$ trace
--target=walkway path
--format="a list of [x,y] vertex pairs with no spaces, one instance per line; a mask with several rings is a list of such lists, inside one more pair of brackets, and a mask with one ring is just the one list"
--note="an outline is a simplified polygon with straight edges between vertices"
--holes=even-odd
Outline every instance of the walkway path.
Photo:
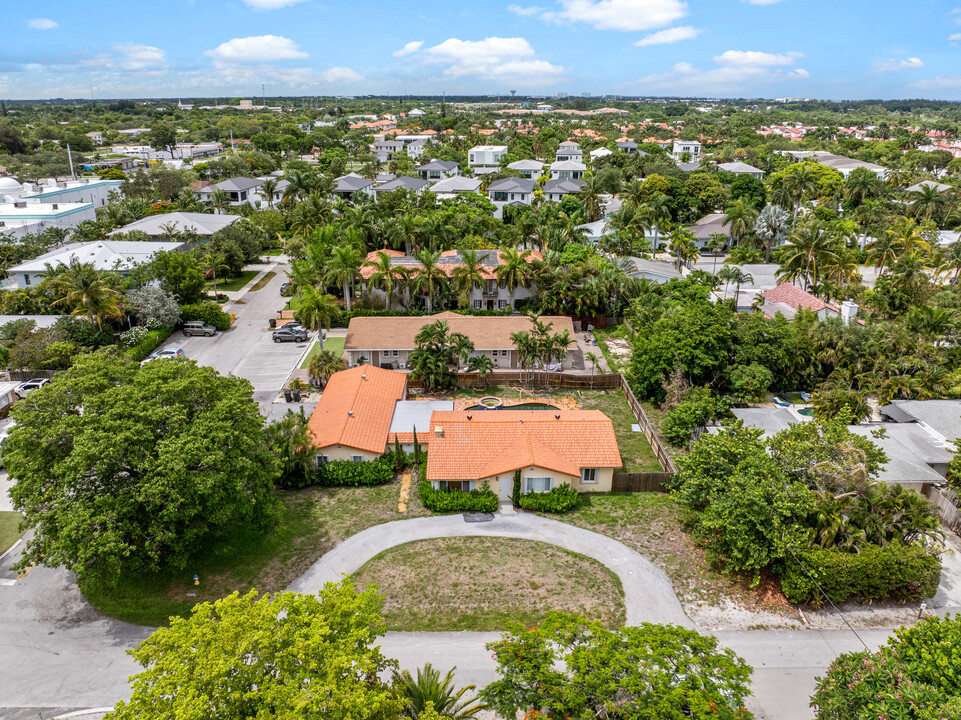
[[467,522],[464,515],[436,516],[397,521],[372,527],[349,538],[327,553],[289,587],[293,591],[315,594],[327,582],[337,582],[346,574],[353,573],[378,554],[390,548],[414,541],[442,537],[487,536],[519,538],[543,542],[593,558],[606,566],[618,576],[623,586],[627,625],[637,625],[643,622],[671,623],[694,628],[693,622],[685,614],[666,574],[643,556],[619,542],[605,536],[564,523],[530,514],[521,513],[512,516],[494,515],[491,521]]

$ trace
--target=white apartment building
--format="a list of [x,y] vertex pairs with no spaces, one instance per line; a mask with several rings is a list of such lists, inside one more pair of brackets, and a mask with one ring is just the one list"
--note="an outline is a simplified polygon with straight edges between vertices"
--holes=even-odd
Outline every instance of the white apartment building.
[[472,171],[477,175],[488,174],[496,172],[500,169],[500,161],[508,151],[508,147],[501,145],[497,146],[491,145],[489,146],[476,146],[469,150],[468,160],[468,164]]

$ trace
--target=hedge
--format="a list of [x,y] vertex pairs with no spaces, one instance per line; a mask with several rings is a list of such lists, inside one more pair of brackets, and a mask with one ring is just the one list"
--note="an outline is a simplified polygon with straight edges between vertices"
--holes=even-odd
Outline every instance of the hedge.
[[487,485],[483,489],[466,492],[450,489],[435,490],[429,481],[421,480],[418,488],[420,497],[424,505],[433,512],[495,512],[498,508],[498,497]]
[[[930,554],[921,546],[892,543],[884,547],[871,545],[857,553],[847,553],[834,548],[814,548],[797,553],[800,561],[821,586],[832,602],[838,603],[852,599],[867,600],[891,598],[924,598],[932,596],[936,592],[940,579],[941,563],[939,558]],[[789,557],[781,576],[782,591],[789,601],[796,603],[822,603],[824,597],[798,563]]]
[[538,512],[546,512],[559,513],[566,512],[576,507],[580,499],[580,493],[570,485],[560,485],[545,493],[529,493],[520,497],[519,504],[522,509]]
[[326,487],[341,486],[370,486],[388,483],[393,479],[395,471],[395,462],[393,454],[386,454],[376,460],[368,462],[332,461],[321,464],[315,472],[315,484]]
[[[331,327],[346,327],[354,317],[397,317],[428,316],[436,314],[441,311],[436,309],[430,312],[413,308],[407,311],[403,311],[372,309],[353,310],[349,312],[343,311],[331,319]],[[512,314],[512,310],[508,308],[504,310],[462,309],[457,309],[453,311],[459,314],[471,316],[508,316]]]
[[139,362],[145,359],[162,343],[170,337],[173,329],[167,328],[162,328],[155,330],[151,330],[145,335],[143,339],[127,350],[128,357],[133,361]]
[[202,302],[198,303],[190,304],[180,306],[182,321],[202,321],[214,326],[217,330],[224,331],[228,330],[231,325],[231,318],[218,304],[210,302]]

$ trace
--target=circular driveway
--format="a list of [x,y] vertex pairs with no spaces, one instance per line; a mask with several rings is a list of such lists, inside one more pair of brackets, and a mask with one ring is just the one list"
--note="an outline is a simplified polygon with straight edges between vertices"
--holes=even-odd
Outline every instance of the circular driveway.
[[396,521],[372,527],[348,538],[322,557],[288,588],[300,593],[316,593],[328,582],[339,582],[344,576],[354,573],[375,556],[393,547],[415,541],[435,538],[477,536],[519,538],[547,543],[597,560],[617,575],[623,586],[627,625],[638,625],[644,622],[675,624],[691,628],[695,627],[684,611],[666,574],[643,556],[619,542],[600,534],[551,519],[525,513],[504,515],[497,513],[491,521],[467,522],[463,515],[435,516]]

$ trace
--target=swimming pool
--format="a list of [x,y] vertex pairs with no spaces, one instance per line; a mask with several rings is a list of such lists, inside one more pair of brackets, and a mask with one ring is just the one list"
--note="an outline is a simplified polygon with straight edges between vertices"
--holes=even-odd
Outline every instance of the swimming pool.
[[480,404],[465,408],[466,411],[489,410],[557,410],[560,408],[546,403],[529,402],[510,406],[502,405],[491,407],[486,405]]
[[797,412],[801,415],[808,417],[812,417],[816,416],[816,409],[812,407],[808,407],[797,410]]

